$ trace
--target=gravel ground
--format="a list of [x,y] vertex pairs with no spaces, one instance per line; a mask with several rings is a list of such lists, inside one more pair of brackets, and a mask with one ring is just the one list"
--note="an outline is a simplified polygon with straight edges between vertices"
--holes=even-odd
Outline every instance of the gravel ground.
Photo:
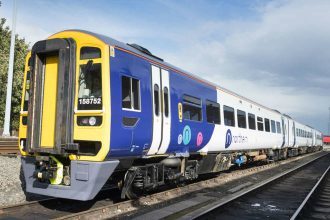
[[23,174],[21,171],[21,157],[12,157],[0,156],[0,207],[10,205],[21,203],[26,201],[26,196],[24,190],[21,188],[25,188],[21,181],[24,179]]

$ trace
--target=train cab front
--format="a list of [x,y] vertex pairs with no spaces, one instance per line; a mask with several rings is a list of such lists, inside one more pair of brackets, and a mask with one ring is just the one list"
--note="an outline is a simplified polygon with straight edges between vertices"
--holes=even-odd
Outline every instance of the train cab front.
[[22,165],[25,177],[27,192],[57,197],[81,200],[89,200],[94,198],[112,174],[119,163],[119,160],[106,160],[109,151],[110,135],[110,91],[109,84],[110,80],[109,47],[97,38],[86,33],[75,31],[65,31],[54,35],[46,40],[37,42],[33,47],[26,60],[24,87],[22,102],[22,108],[20,120],[20,148],[22,155]]

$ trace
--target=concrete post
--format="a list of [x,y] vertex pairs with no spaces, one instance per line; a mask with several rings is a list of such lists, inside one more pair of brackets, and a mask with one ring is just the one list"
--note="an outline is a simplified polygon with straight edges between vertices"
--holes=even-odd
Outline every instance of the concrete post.
[[11,39],[10,52],[9,59],[8,76],[7,85],[6,104],[5,114],[4,127],[3,136],[10,136],[10,122],[11,104],[12,88],[13,72],[14,60],[15,40],[16,19],[17,8],[16,1],[17,0],[14,0],[13,3],[13,15],[12,28]]

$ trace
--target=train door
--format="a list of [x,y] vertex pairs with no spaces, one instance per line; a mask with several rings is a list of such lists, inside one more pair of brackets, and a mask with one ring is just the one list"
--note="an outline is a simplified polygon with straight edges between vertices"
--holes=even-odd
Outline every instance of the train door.
[[282,122],[283,122],[283,129],[285,141],[285,143],[284,147],[289,147],[290,145],[290,124],[289,119],[285,117]]
[[73,83],[75,78],[74,62],[75,42],[71,39],[55,39],[40,41],[33,46],[31,54],[32,64],[31,81],[28,122],[27,137],[27,145],[28,151],[54,153],[61,153],[64,148],[71,146],[75,146],[73,143],[73,103],[74,87]]
[[152,138],[152,142],[148,155],[156,153],[160,145],[161,141],[162,119],[162,115],[160,114],[161,102],[160,98],[161,96],[161,75],[160,68],[155,66],[152,66],[152,84],[151,88],[152,92],[153,108],[153,119]]
[[292,125],[293,127],[292,128],[293,142],[293,147],[295,147],[296,143],[296,132],[295,123],[293,120],[292,123],[293,121]]
[[287,126],[288,134],[288,147],[294,147],[295,141],[294,128],[294,124],[293,120],[292,120],[288,118],[288,128]]
[[51,55],[45,58],[45,66],[44,77],[42,105],[41,128],[41,146],[45,148],[53,148],[54,144],[55,127],[56,105],[56,101],[57,91],[57,86],[58,64],[58,56]]
[[283,139],[282,148],[286,146],[286,127],[284,118],[282,116],[282,129]]
[[171,122],[170,101],[170,95],[169,76],[169,72],[165,70],[162,69],[161,72],[162,95],[162,104],[163,102],[162,110],[163,108],[162,114],[163,118],[162,123],[162,140],[158,151],[157,154],[164,154],[166,151],[169,145],[170,141]]
[[152,142],[151,146],[149,150],[148,155],[159,154],[165,153],[169,144],[170,140],[170,102],[169,79],[169,72],[153,65],[151,69],[152,73],[152,87],[153,113],[153,123]]

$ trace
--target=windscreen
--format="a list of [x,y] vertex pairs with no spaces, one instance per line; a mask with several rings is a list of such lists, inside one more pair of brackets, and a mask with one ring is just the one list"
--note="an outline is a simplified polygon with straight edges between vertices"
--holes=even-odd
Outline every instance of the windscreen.
[[102,109],[102,86],[101,69],[101,65],[100,63],[96,63],[94,64],[91,60],[86,64],[80,65],[79,87],[78,94],[78,110],[98,110]]

